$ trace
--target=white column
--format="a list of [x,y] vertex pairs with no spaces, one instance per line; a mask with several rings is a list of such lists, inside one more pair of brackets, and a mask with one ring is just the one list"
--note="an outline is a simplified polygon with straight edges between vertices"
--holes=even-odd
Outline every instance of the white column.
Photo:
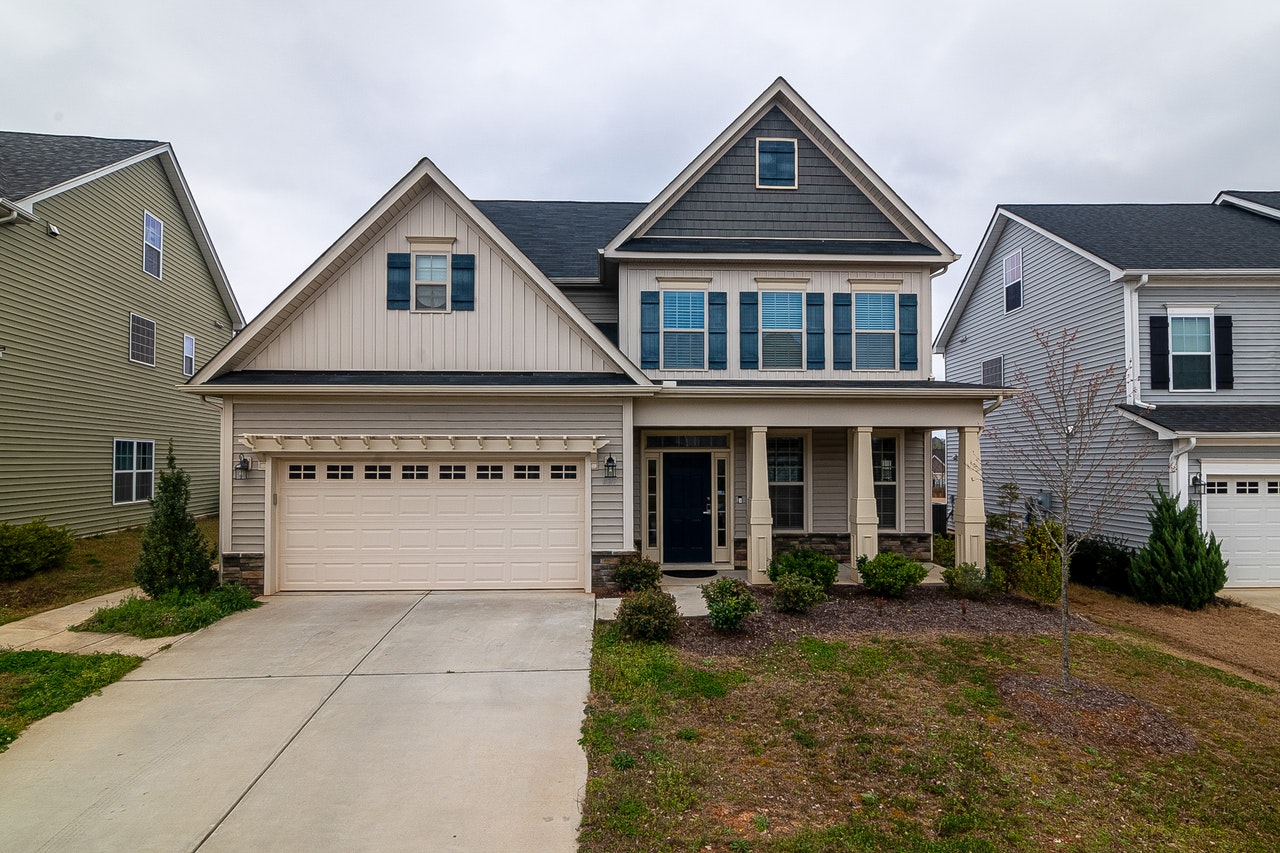
[[751,427],[749,436],[750,478],[749,501],[749,527],[747,545],[747,559],[748,581],[753,584],[768,584],[767,568],[772,556],[772,514],[768,488],[767,452],[766,446],[767,427]]
[[979,443],[979,431],[977,427],[960,427],[959,431],[959,442],[957,466],[957,488],[954,512],[955,538],[955,560],[957,564],[972,563],[980,567],[985,567],[985,512]]
[[854,437],[852,460],[854,465],[854,491],[850,505],[851,510],[850,525],[852,555],[855,559],[860,556],[874,557],[878,552],[878,516],[874,493],[874,480],[872,464],[871,427],[857,427],[852,430]]

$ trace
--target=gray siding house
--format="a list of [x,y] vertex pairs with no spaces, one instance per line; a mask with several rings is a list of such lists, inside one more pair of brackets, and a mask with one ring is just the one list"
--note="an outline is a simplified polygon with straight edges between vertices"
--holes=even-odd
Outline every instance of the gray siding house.
[[[1078,330],[1076,354],[1086,371],[1115,366],[1125,376],[1125,400],[1113,414],[1114,428],[1157,448],[1144,462],[1144,479],[1199,505],[1203,527],[1216,533],[1230,562],[1228,586],[1280,586],[1280,422],[1280,380],[1276,372],[1280,318],[1280,192],[1221,192],[1212,204],[1128,205],[1006,205],[998,208],[935,343],[951,379],[1003,386],[1020,370],[1031,385],[1043,378],[1043,355],[1031,331]],[[1046,484],[1032,482],[996,443],[983,443],[988,502],[1002,482],[1017,482],[1024,495],[1033,495]],[[1140,546],[1149,533],[1146,498],[1139,495],[1131,507],[1112,516],[1104,532]],[[1008,405],[988,418],[995,429],[1016,416],[1016,408]]]
[[163,142],[0,132],[0,412],[0,521],[20,523],[41,515],[82,535],[142,524],[148,517],[156,467],[162,465],[170,438],[181,464],[192,476],[192,510],[203,515],[218,511],[219,414],[216,407],[178,389],[244,322],[170,145]]
[[760,582],[773,550],[808,543],[846,559],[886,547],[930,556],[930,433],[955,427],[970,457],[967,513],[960,514],[961,552],[981,562],[984,524],[976,440],[990,388],[933,380],[928,351],[932,277],[956,259],[951,250],[783,80],[777,80],[651,202],[473,201],[424,158],[195,377],[188,391],[222,398],[224,575],[266,590],[589,588],[623,555],[640,552],[668,566],[737,570]]

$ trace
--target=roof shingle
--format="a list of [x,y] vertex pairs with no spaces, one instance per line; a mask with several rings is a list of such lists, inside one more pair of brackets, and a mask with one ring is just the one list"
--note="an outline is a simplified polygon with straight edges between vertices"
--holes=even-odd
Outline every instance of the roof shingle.
[[158,141],[69,136],[0,131],[0,196],[16,201],[165,144]]

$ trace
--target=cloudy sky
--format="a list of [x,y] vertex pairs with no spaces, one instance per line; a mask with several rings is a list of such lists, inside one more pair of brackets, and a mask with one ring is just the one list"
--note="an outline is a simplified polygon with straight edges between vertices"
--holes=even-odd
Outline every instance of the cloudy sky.
[[422,156],[430,157],[471,198],[648,201],[778,76],[784,76],[863,158],[963,257],[936,285],[937,328],[997,203],[1024,202],[1209,202],[1220,188],[1280,190],[1280,4],[1270,0],[1127,0],[894,2],[519,0],[300,2],[134,2],[130,0],[0,0],[7,70],[0,88],[0,127],[11,130],[171,141],[247,318],[258,312]]

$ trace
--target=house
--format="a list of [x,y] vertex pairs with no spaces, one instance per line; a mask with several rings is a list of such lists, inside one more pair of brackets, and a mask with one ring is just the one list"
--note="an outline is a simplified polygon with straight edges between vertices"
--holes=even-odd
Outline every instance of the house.
[[928,352],[932,279],[957,256],[781,78],[766,90],[653,200],[634,204],[471,200],[428,159],[418,163],[192,380],[190,392],[222,398],[224,577],[274,590],[588,588],[625,554],[641,553],[667,565],[742,570],[759,583],[774,549],[811,544],[843,558],[891,547],[930,556],[930,434],[956,427],[970,456],[968,501],[957,514],[963,552],[981,561],[984,533],[976,438],[992,389],[934,380]]
[[[1091,371],[1112,365],[1125,373],[1125,400],[1114,415],[1115,429],[1155,444],[1158,451],[1145,462],[1145,481],[1198,503],[1203,527],[1216,533],[1229,560],[1228,586],[1280,586],[1280,439],[1280,382],[1275,371],[1280,310],[1280,193],[1226,191],[1209,204],[1004,205],[997,209],[936,341],[935,351],[946,356],[947,377],[1002,386],[1020,369],[1033,382],[1042,373],[1030,330],[1077,329],[1082,367]],[[1138,546],[1148,538],[1147,500],[1140,494],[1132,507],[1111,517],[1103,532]],[[1045,486],[1013,471],[997,446],[984,445],[988,501],[1007,474],[1026,496]],[[1015,415],[1011,406],[988,419],[996,427]]]
[[218,511],[219,412],[214,405],[177,389],[244,324],[241,314],[170,144],[154,141],[0,132],[0,410],[0,521],[19,523],[42,516],[81,535],[138,525],[148,520],[157,466],[163,466],[168,442],[172,439],[179,463],[191,476],[191,510],[202,515]]

